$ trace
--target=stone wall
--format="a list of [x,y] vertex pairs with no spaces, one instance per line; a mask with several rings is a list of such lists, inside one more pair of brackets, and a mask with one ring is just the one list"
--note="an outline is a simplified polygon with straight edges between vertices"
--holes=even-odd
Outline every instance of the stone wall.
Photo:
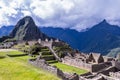
[[109,72],[115,72],[116,71],[115,67],[112,67],[112,66],[104,70],[102,70],[99,72],[97,72],[108,76],[109,76]]
[[120,61],[114,61],[113,63],[112,61],[113,65],[115,65],[116,68],[120,70]]
[[71,57],[66,57],[62,59],[62,62],[65,64],[73,66],[80,68],[81,68],[91,71],[92,65],[84,62],[80,59],[70,58]]
[[91,72],[97,72],[104,69],[109,67],[113,65],[112,64],[111,62],[105,62],[103,63],[97,64],[93,64],[91,70]]
[[70,57],[66,56],[68,57],[63,58],[62,61],[64,64],[71,65],[76,67],[81,68],[88,70],[92,72],[97,72],[105,68],[107,68],[113,65],[112,64],[111,62],[106,62],[98,64],[94,64],[86,63],[87,62],[80,60],[82,59],[78,59]]
[[43,46],[51,47],[52,46],[52,42],[48,41],[50,42],[43,41],[42,40],[40,44]]
[[[119,76],[113,73],[110,74],[113,76],[114,76],[116,77],[112,78],[108,76],[106,76],[106,74],[108,74],[110,72],[114,72],[115,68],[111,66],[112,67],[104,68],[106,69],[102,71],[102,69],[100,73],[99,71],[98,73],[93,75],[92,73],[89,73],[91,72],[78,76],[77,74],[73,74],[65,73],[61,70],[54,66],[50,66],[44,59],[36,58],[38,59],[30,59],[29,62],[30,63],[33,65],[48,71],[55,74],[63,80],[117,80],[116,75],[117,76]],[[97,68],[102,68],[107,66],[104,64],[108,64],[106,65],[109,66],[112,64],[110,62],[106,62],[104,63],[102,63],[98,65],[96,64],[92,65],[91,68],[96,69],[94,71],[100,70]],[[80,62],[79,60],[73,59],[68,60],[68,58],[66,63],[63,59],[63,62],[67,64],[69,63],[69,65],[77,65],[77,67],[82,64],[77,63],[77,61]],[[86,68],[88,68],[87,66]],[[104,73],[105,75],[103,75]],[[85,65],[84,66],[85,68]]]
[[48,65],[44,59],[39,59],[37,58],[36,60],[30,59],[29,62],[31,64],[38,67],[48,71],[52,73],[56,74],[56,75],[64,80],[79,80],[79,76],[76,74],[66,74],[61,70],[54,66],[50,66],[49,63]]
[[120,80],[115,78],[114,78],[110,76],[105,76],[107,75],[100,74],[100,76],[104,77],[105,80]]
[[113,73],[115,72],[110,72],[109,75],[114,78],[119,79],[120,79],[120,72],[117,72]]

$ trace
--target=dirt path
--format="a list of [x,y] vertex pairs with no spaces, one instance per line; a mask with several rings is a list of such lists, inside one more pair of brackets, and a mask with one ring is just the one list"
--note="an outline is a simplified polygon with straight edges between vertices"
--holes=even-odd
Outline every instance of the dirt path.
[[4,52],[13,51],[18,51],[14,49],[0,49],[0,52]]

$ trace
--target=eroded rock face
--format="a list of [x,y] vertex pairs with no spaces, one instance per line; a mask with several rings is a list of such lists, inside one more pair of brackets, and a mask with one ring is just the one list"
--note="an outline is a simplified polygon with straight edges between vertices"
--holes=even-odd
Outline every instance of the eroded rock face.
[[44,39],[49,37],[47,36],[41,32],[35,24],[35,23],[32,18],[33,17],[27,16],[25,17],[18,21],[18,22],[13,30],[10,34],[10,36],[16,39],[17,40],[26,40],[27,41],[32,40],[36,40],[40,38],[43,40]]

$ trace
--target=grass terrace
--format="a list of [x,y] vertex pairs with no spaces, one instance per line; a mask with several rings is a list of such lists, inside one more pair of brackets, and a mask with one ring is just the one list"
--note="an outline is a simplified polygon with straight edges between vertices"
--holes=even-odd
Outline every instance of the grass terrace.
[[19,51],[15,50],[17,51],[12,51],[6,52],[7,54],[12,55],[23,54],[25,54],[23,52]]
[[[33,66],[28,63],[28,59],[32,58],[29,56],[22,56],[20,57],[8,57],[1,59],[0,60],[0,80],[60,80],[56,75],[52,74],[41,69],[39,69]],[[10,50],[11,51],[0,51],[0,55],[5,56],[6,53],[13,54],[23,54],[23,53],[18,51],[14,51]]]
[[72,73],[83,74],[89,71],[82,69],[71,66],[58,62],[59,63],[54,63],[50,65],[56,66],[63,71],[66,72]]
[[6,56],[6,52],[0,52],[0,56]]

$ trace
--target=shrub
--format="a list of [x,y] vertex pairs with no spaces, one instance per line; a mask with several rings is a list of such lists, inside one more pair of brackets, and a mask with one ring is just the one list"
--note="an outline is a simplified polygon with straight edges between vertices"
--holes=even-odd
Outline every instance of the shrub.
[[35,45],[31,46],[29,51],[31,55],[38,55],[41,50],[41,47],[38,45]]
[[29,44],[26,40],[25,45],[29,45]]

